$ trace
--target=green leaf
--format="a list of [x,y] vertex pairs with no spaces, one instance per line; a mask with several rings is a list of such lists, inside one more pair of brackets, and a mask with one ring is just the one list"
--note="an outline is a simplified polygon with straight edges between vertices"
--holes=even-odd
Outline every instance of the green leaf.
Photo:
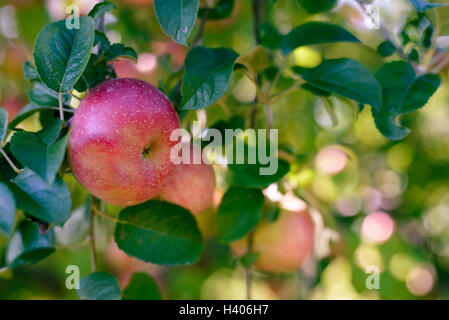
[[123,291],[122,298],[124,300],[161,300],[162,296],[158,285],[154,279],[145,273],[139,273],[141,272],[133,274],[127,286]]
[[239,258],[239,260],[244,267],[249,267],[257,260],[260,255],[258,252],[249,252]]
[[381,56],[386,57],[390,56],[395,52],[396,48],[390,41],[384,41],[378,46],[377,51]]
[[4,232],[5,235],[9,235],[13,228],[15,221],[15,213],[16,209],[15,202],[12,192],[9,189],[7,185],[0,183],[0,230]]
[[200,0],[154,0],[154,7],[157,18],[164,32],[179,44],[187,46],[187,40],[194,26],[197,17]]
[[26,61],[24,64],[23,68],[24,78],[28,80],[33,81],[39,80],[39,76],[34,66],[33,67],[29,61]]
[[91,17],[84,16],[80,18],[80,29],[67,29],[65,20],[63,20],[49,24],[42,29],[36,40],[33,53],[37,72],[47,87],[57,92],[67,92],[71,91],[78,80],[81,76],[88,62],[92,49],[94,41],[94,23]]
[[258,74],[262,72],[270,66],[271,62],[266,49],[263,46],[259,45],[252,50],[248,53],[241,56],[236,60],[236,63],[240,64],[246,67],[250,73],[254,74]]
[[262,191],[259,189],[254,189],[238,187],[233,186],[226,191],[217,212],[217,235],[220,242],[226,243],[234,241],[242,238],[258,224],[262,216],[262,209],[264,202],[264,197]]
[[92,54],[87,66],[84,71],[82,75],[76,84],[74,88],[79,92],[83,92],[90,88],[94,87],[108,78],[116,78],[113,68],[110,68],[107,60],[99,61],[97,55]]
[[42,83],[40,82],[36,82],[33,87],[29,92],[29,97],[31,101],[41,106],[58,107],[59,105],[58,96],[55,92],[51,90]]
[[11,139],[11,150],[15,157],[19,160],[21,164],[31,169],[47,182],[50,186],[52,184],[61,165],[64,159],[69,135],[66,135],[57,141],[52,138],[51,128],[46,128],[40,132],[40,135],[29,132],[21,131],[16,132]]
[[58,175],[52,185],[48,185],[41,177],[26,167],[23,171],[12,180],[13,184],[11,186],[16,202],[17,207],[25,212],[29,215],[46,222],[58,225],[62,225],[66,222],[70,215],[71,203],[70,193],[66,184]]
[[7,128],[12,129],[14,128],[24,120],[31,116],[35,113],[45,110],[49,110],[50,108],[51,107],[41,106],[34,103],[30,103],[25,106],[9,124]]
[[98,20],[101,16],[110,11],[114,9],[117,9],[116,5],[108,1],[104,1],[106,2],[101,2],[97,3],[89,13],[88,16],[90,16],[94,21]]
[[55,251],[53,234],[51,230],[45,234],[41,234],[37,225],[31,221],[25,220],[18,227],[12,236],[7,248],[6,255],[6,261],[9,267],[13,268],[36,263],[44,259],[50,255]]
[[318,67],[310,69],[303,69],[301,73],[302,77],[311,85],[319,89],[343,96],[364,104],[368,104],[377,109],[381,103],[381,89],[376,79],[365,67],[355,60],[344,58],[342,59],[324,60]]
[[270,161],[278,161],[278,167],[276,173],[271,175],[265,175],[261,174],[261,168],[267,168],[269,165],[253,164],[231,164],[227,166],[231,171],[231,176],[232,184],[239,186],[248,187],[259,187],[261,188],[266,187],[271,184],[278,181],[289,172],[290,166],[288,162],[284,160],[275,158]]
[[396,123],[396,118],[400,115],[423,107],[438,88],[441,82],[440,76],[433,74],[426,74],[421,76],[417,76],[413,68],[409,63],[402,61],[395,61],[383,65],[375,75],[382,89],[382,104],[380,108],[373,108],[372,112],[377,127],[382,134],[389,139],[394,140],[398,140],[403,138],[409,133],[409,129],[402,127]]
[[355,36],[341,27],[332,24],[320,22],[309,22],[295,28],[286,35],[283,38],[281,42],[281,50],[284,55],[287,55],[300,46],[308,45],[312,45],[324,43],[345,42],[360,42]]
[[77,291],[77,294],[80,300],[121,300],[121,294],[120,287],[116,278],[112,275],[108,273],[102,272],[95,272],[83,277],[80,281],[80,287]]
[[448,4],[438,3],[430,3],[424,0],[409,0],[409,1],[415,8],[418,12],[423,12],[429,9],[445,6],[449,5]]
[[262,24],[261,24],[259,33],[261,45],[270,49],[275,50],[280,48],[283,37],[283,36],[273,25],[266,23]]
[[190,212],[183,208],[172,204],[155,200],[151,200],[147,202],[133,207],[128,207],[121,211],[116,227],[115,234],[115,240],[119,248],[129,255],[150,263],[165,265],[178,265],[182,264],[193,263],[198,260],[203,249],[203,244],[196,220]]
[[183,110],[196,110],[208,107],[222,97],[227,90],[235,62],[238,56],[235,52],[229,49],[221,48],[213,49],[199,46],[192,49],[188,54],[185,61],[185,73],[182,84],[182,101],[181,105]]
[[311,14],[315,14],[321,12],[331,10],[335,5],[337,1],[338,0],[297,0],[300,4],[307,12]]
[[8,124],[8,114],[7,110],[1,107],[0,108],[0,142],[4,140],[7,134]]
[[[219,0],[216,4],[212,9],[209,9],[209,12],[207,18],[209,20],[218,20],[228,18],[231,16],[234,6],[234,0]],[[198,12],[198,17],[203,18],[205,14],[206,10],[205,8],[200,8]]]
[[103,51],[108,49],[111,45],[111,44],[105,33],[97,30],[95,30],[94,42],[94,46],[97,45],[98,45],[101,50]]
[[55,233],[56,241],[59,244],[66,247],[72,246],[83,243],[87,236],[89,231],[90,223],[91,197],[88,197],[86,203],[72,212],[69,219],[65,223],[62,227],[56,226],[53,228]]
[[129,47],[126,47],[124,44],[120,43],[116,43],[112,45],[104,52],[105,59],[109,60],[113,60],[117,58],[123,57],[132,59],[136,61],[138,57],[136,52],[133,48]]

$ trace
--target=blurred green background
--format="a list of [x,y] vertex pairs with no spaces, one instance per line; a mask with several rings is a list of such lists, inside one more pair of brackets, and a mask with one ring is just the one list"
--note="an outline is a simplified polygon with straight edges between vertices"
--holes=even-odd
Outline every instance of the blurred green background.
[[[424,109],[404,116],[404,123],[413,130],[404,140],[396,142],[386,140],[376,129],[369,108],[365,107],[358,116],[354,116],[353,105],[339,98],[333,98],[337,124],[332,122],[320,99],[300,89],[274,105],[274,128],[278,128],[281,145],[298,159],[287,177],[290,184],[320,211],[314,215],[318,236],[314,254],[296,274],[272,275],[255,272],[254,299],[449,299],[449,95],[446,68],[441,74],[444,83]],[[135,271],[147,272],[157,279],[165,299],[245,299],[244,270],[235,263],[228,247],[218,244],[213,237],[213,212],[203,218],[203,231],[210,237],[200,262],[192,266],[167,268],[144,263],[127,256],[110,241],[113,228],[110,221],[99,218],[97,244],[101,259],[100,269],[114,274],[124,288]],[[0,0],[0,105],[8,110],[11,119],[28,102],[29,82],[23,79],[22,65],[26,60],[32,61],[33,42],[40,29],[48,22],[66,18],[66,6],[77,5],[85,15],[97,1],[91,0]],[[113,1],[120,9],[105,17],[107,34],[115,42],[121,41],[137,50],[139,57],[137,64],[130,60],[117,61],[115,65],[118,76],[139,78],[156,85],[167,82],[169,75],[183,65],[186,49],[172,42],[162,32],[155,17],[151,0],[121,0]],[[325,58],[350,57],[359,61],[374,73],[384,61],[374,52],[383,39],[381,33],[368,27],[367,18],[353,0],[341,1],[333,11],[317,15],[308,15],[295,0],[278,0],[273,4],[268,0],[267,20],[284,33],[309,20],[329,21],[346,27],[366,44],[339,44],[308,47],[296,50],[289,63],[312,67]],[[82,277],[90,272],[89,249],[85,240],[68,249],[61,236],[58,252],[38,264],[13,270],[0,270],[0,299],[76,299],[75,292],[65,287],[67,265],[79,265]],[[203,42],[208,47],[227,46],[242,55],[254,47],[250,0],[237,0],[232,18],[208,23]],[[234,73],[227,97],[207,110],[207,124],[228,119],[233,114],[246,115],[255,96],[255,86],[239,73]],[[411,8],[402,0],[378,1],[381,17],[390,30],[398,30],[411,13]],[[380,290],[370,290],[366,288],[367,268],[370,264],[378,266],[380,273]],[[86,193],[70,178],[66,178],[72,190],[74,210],[83,206]],[[442,35],[449,35],[449,9],[441,9]],[[22,125],[34,130],[40,129],[39,118],[33,117]],[[0,253],[4,252],[7,239],[0,234]]]

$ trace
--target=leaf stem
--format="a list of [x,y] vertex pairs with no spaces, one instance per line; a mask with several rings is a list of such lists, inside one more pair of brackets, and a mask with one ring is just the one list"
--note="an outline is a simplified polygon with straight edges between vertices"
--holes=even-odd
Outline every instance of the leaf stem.
[[59,108],[60,113],[60,117],[62,124],[63,127],[65,122],[64,116],[63,99],[63,95],[60,91],[58,94]]
[[13,170],[18,174],[19,174],[23,171],[17,167],[9,157],[0,145],[0,152],[4,157]]

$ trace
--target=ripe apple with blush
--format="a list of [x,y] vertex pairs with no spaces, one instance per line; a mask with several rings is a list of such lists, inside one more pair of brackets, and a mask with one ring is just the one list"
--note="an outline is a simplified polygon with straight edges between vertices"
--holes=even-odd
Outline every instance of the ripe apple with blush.
[[[276,221],[273,222],[265,221],[259,224],[253,232],[253,241],[252,250],[260,254],[254,264],[259,269],[263,271],[276,273],[293,272],[299,268],[307,257],[312,253],[314,241],[314,224],[307,210],[293,211],[282,209]],[[235,242],[231,243],[231,248],[237,256],[243,256],[247,251],[248,239],[244,238]]]
[[69,160],[73,173],[82,186],[98,198],[112,204],[123,206],[137,205],[154,197],[161,192],[162,188],[169,178],[175,166],[170,160],[171,149],[178,141],[170,141],[170,135],[173,130],[178,129],[180,125],[178,116],[167,97],[155,87],[141,80],[124,78],[108,80],[93,88],[83,100],[74,115],[71,125],[71,132],[68,148]]
[[[187,163],[181,163],[177,165],[172,174],[169,181],[164,187],[158,197],[162,200],[176,204],[185,208],[197,216],[213,205],[215,185],[215,176],[214,171],[211,165],[204,162],[201,155],[201,148],[194,145],[183,142],[181,145],[180,156],[184,156],[183,151],[190,152],[186,157]],[[200,160],[195,163],[195,159]]]

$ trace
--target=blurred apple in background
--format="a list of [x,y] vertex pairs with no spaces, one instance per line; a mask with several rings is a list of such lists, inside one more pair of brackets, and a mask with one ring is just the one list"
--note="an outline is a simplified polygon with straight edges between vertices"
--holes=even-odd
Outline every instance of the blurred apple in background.
[[[305,259],[312,253],[314,245],[314,224],[307,209],[302,208],[301,200],[295,202],[293,198],[285,202],[276,221],[272,222],[266,221],[261,222],[253,232],[253,242],[252,251],[260,254],[254,264],[257,268],[263,271],[279,273],[284,272],[292,272],[300,268]],[[248,239],[244,238],[231,244],[231,247],[238,256],[243,256],[247,251]]]
[[104,255],[106,264],[108,268],[112,271],[117,278],[121,287],[124,288],[129,281],[134,272],[144,272],[152,275],[156,280],[158,275],[162,269],[162,267],[149,263],[144,262],[135,258],[129,256],[119,249],[114,241],[112,241],[106,250]]
[[6,96],[0,102],[0,106],[7,110],[9,115],[9,119],[8,117],[9,122],[13,120],[20,110],[23,108],[24,104],[19,98]]
[[95,6],[95,4],[99,2],[99,0],[46,0],[45,3],[48,12],[52,20],[60,20],[65,18],[69,15],[66,11],[69,6],[77,6],[80,10],[80,15],[87,15],[91,9]]
[[152,42],[153,51],[156,56],[170,55],[175,68],[179,68],[184,65],[184,61],[188,50],[187,48],[172,41],[160,42]]
[[[191,144],[185,143],[182,150],[188,150],[190,154],[186,155],[181,151],[182,156],[186,156],[188,163],[182,163],[177,165],[172,174],[169,182],[167,183],[158,197],[162,200],[176,204],[187,209],[194,215],[198,215],[213,205],[215,185],[215,174],[212,166],[202,161],[202,156],[200,148]],[[199,159],[197,163],[193,160]]]

